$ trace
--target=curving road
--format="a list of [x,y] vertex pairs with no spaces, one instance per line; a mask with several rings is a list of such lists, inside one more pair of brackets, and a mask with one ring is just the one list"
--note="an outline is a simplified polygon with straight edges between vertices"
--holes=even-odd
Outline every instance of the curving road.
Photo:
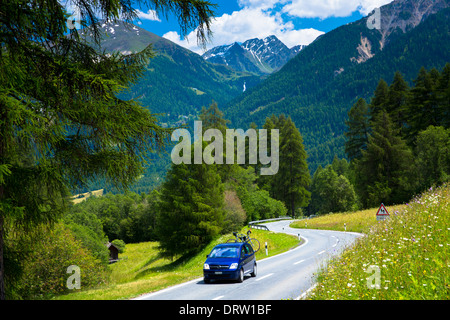
[[[205,284],[202,278],[197,279],[156,292],[138,297],[137,300],[265,300],[298,299],[313,285],[314,275],[327,259],[340,253],[344,248],[352,243],[362,235],[354,233],[319,230],[295,229],[288,227],[292,219],[264,224],[272,231],[296,235],[300,234],[304,241],[300,246],[281,254],[257,261],[258,265],[258,274],[255,278],[247,277],[243,283],[225,282],[214,282],[210,284]],[[261,250],[264,250],[264,244],[261,244]]]

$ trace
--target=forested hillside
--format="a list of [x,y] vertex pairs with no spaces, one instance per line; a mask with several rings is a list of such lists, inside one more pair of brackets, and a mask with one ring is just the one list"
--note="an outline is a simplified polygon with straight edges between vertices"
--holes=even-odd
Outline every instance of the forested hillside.
[[[120,93],[120,97],[124,99],[136,99],[147,109],[156,114],[163,127],[171,127],[186,124],[191,125],[198,115],[203,106],[209,106],[214,100],[222,106],[231,99],[241,94],[245,85],[247,89],[252,87],[261,81],[260,77],[244,72],[238,72],[224,65],[215,65],[204,60],[201,56],[137,26],[123,21],[109,22],[101,21],[96,24],[100,32],[100,43],[95,45],[91,26],[82,32],[84,38],[98,50],[108,52],[119,52],[127,55],[144,50],[150,43],[153,54],[140,79],[127,90]],[[149,162],[144,167],[144,172],[130,188],[131,191],[139,193],[146,192],[160,185],[163,181],[170,164],[170,151],[173,145],[168,144],[165,150],[161,153],[152,153],[145,158]],[[101,177],[95,177],[86,188],[71,190],[75,193],[86,192],[90,190],[103,189],[107,192],[120,193],[119,189]]]
[[345,135],[345,151],[350,163],[345,160],[334,159],[333,163],[323,168],[319,166],[313,176],[311,187],[312,198],[308,210],[310,214],[318,214],[374,207],[382,203],[388,205],[401,204],[429,188],[441,185],[450,179],[450,62],[442,70],[421,68],[410,87],[400,73],[396,73],[392,82],[388,85],[384,80],[380,80],[368,104],[365,99],[359,99],[348,112]]
[[[415,12],[410,6],[415,2],[401,0],[403,13],[389,5],[382,7],[383,19],[391,18],[389,24],[383,20],[382,30],[367,29],[367,18],[338,28],[320,37],[287,63],[283,68],[258,85],[260,79],[232,71],[225,66],[215,65],[200,61],[201,57],[163,38],[151,35],[153,47],[157,55],[151,60],[143,78],[124,96],[137,98],[153,112],[162,113],[160,118],[166,125],[186,123],[191,126],[202,106],[208,106],[212,100],[217,101],[234,128],[248,128],[252,122],[261,127],[268,116],[284,114],[290,116],[303,136],[308,157],[309,167],[312,175],[319,165],[325,166],[331,163],[336,155],[340,159],[345,157],[345,122],[349,109],[360,98],[369,99],[375,89],[379,79],[392,80],[395,72],[399,71],[410,86],[420,67],[441,69],[450,60],[449,9],[441,9],[449,4],[445,1],[436,2],[435,9],[423,15],[421,24],[412,17]],[[170,163],[169,156],[152,155],[154,160],[131,190],[141,192],[161,184]],[[115,39],[108,38],[104,44],[108,48],[123,49],[119,28],[115,29]],[[91,189],[105,188],[110,191],[115,189],[98,181],[91,185]],[[140,37],[145,36],[147,31],[141,30]],[[242,94],[244,81],[247,90]]]
[[[69,28],[68,13],[60,2],[9,0],[0,4],[0,299],[44,299],[73,290],[81,282],[84,289],[101,286],[108,282],[108,268],[110,242],[122,253],[128,243],[158,241],[158,256],[179,260],[197,254],[223,235],[239,230],[250,221],[289,215],[295,217],[403,203],[425,190],[447,183],[450,178],[450,9],[447,0],[398,0],[381,8],[381,30],[367,28],[367,18],[336,29],[318,38],[278,72],[225,106],[225,101],[240,94],[244,80],[249,89],[259,78],[205,62],[200,56],[136,27],[119,23],[136,19],[136,10],[122,0],[79,1],[88,34]],[[177,17],[182,31],[197,28],[199,41],[204,44],[210,29],[214,6],[203,0],[163,1],[152,0],[141,5]],[[259,152],[270,144],[270,155],[258,153],[258,160],[250,164],[251,146],[242,151],[242,135],[232,140],[232,163],[223,164],[218,134],[205,138],[210,128],[224,136],[228,128],[253,128],[251,142],[258,142]],[[171,158],[173,125],[180,125],[188,120],[189,129],[195,119],[201,121],[203,142],[198,149],[204,162],[191,163],[197,146],[192,146],[190,133],[179,138],[189,147],[174,150],[190,160],[176,164]],[[91,197],[78,204],[71,203],[73,191],[106,188],[103,197]],[[261,170],[277,167],[273,175],[262,175]],[[70,272],[78,270],[78,279],[70,284]],[[110,23],[99,22],[94,13],[104,16]],[[245,155],[245,164],[233,159]]]
[[[384,39],[384,34],[380,31],[366,28],[367,18],[338,28],[318,38],[284,66],[280,71],[270,76],[267,80],[238,97],[224,108],[225,113],[235,127],[248,126],[251,121],[261,125],[267,116],[284,113],[290,115],[305,139],[305,145],[309,155],[310,167],[314,173],[319,164],[324,165],[331,163],[335,154],[340,158],[344,157],[344,138],[345,120],[349,109],[360,98],[369,98],[375,89],[379,79],[383,78],[388,82],[392,81],[395,71],[401,72],[405,80],[411,85],[420,67],[442,69],[446,62],[450,61],[450,42],[449,33],[450,9],[444,9],[435,14],[431,15],[417,26],[410,26],[405,33],[399,28],[390,31],[388,39]],[[412,16],[406,12],[394,17],[400,22]],[[389,5],[381,8],[381,12],[388,12]]]
[[[216,65],[205,61],[201,56],[186,49],[166,39],[137,26],[123,21],[109,22],[101,21],[97,24],[101,31],[101,38],[100,45],[92,44],[100,50],[105,50],[109,53],[114,52],[120,52],[124,54],[130,54],[143,50],[150,44],[154,54],[140,80],[121,95],[125,98],[137,98],[143,105],[154,113],[160,114],[160,119],[169,125],[184,119],[190,115],[196,116],[202,107],[210,104],[213,100],[223,104],[241,93],[245,82],[248,89],[261,81],[259,77],[243,72],[238,72],[226,66]],[[89,43],[93,43],[91,27],[82,31]]]

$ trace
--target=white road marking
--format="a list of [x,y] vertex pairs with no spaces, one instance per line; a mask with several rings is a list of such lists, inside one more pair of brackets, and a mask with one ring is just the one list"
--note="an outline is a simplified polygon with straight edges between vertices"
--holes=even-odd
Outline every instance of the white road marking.
[[271,274],[268,274],[255,280],[255,281],[259,281],[264,279],[273,275],[273,273],[269,273]]
[[293,300],[301,300],[305,298],[308,294],[310,291],[314,290],[317,285],[318,284],[315,284],[312,286],[305,292]]
[[[304,241],[304,242],[295,248],[273,256],[261,259],[258,261],[266,260],[270,260],[274,258],[277,258],[283,255],[291,253],[295,250],[302,248],[308,244],[309,240],[303,236],[300,237],[305,240]],[[297,236],[297,234],[291,233],[286,233],[292,235]]]
[[339,239],[337,239],[336,242],[332,247],[336,247],[339,242]]
[[149,294],[145,294],[137,297],[132,300],[146,300],[156,295],[170,291],[184,286],[198,282],[201,280],[203,280],[203,278],[198,278],[187,282],[172,286]]
[[[161,291],[142,295],[136,298],[136,300],[147,299],[154,297],[153,296],[161,294],[162,292],[166,292],[176,289],[174,288],[179,288],[188,284],[201,283],[204,278],[198,278],[182,284],[177,285],[164,289]],[[308,243],[308,239],[302,235],[301,238],[305,241],[300,245],[296,247],[296,248],[278,255],[276,255],[260,260],[265,260],[276,259],[285,254],[292,254],[293,251],[300,250],[305,247]],[[312,284],[312,286],[295,299],[302,299],[306,298],[309,292],[315,288],[316,284]],[[273,275],[273,274],[268,274],[254,280],[258,281]],[[290,233],[291,234],[298,238],[299,234],[298,231]],[[355,233],[348,232],[345,234],[353,234],[359,237],[364,235],[359,234]],[[288,233],[287,230],[291,231],[295,229],[283,228],[284,233]],[[213,300],[219,300],[225,297],[223,296],[218,296]],[[334,236],[330,236],[337,239],[336,244],[340,242],[339,238]],[[317,256],[324,253],[327,251],[318,252]],[[302,261],[298,261],[294,264],[298,264]],[[328,243],[332,242],[330,238]],[[341,233],[336,232],[337,235]],[[342,242],[345,244],[347,241]]]
[[299,264],[305,261],[304,259],[299,261],[298,261],[293,264],[295,265]]

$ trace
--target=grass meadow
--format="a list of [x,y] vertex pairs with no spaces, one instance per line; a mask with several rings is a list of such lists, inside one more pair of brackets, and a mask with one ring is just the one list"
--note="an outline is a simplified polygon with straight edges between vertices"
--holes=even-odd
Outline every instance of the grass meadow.
[[[297,221],[291,224],[291,227],[300,228],[333,230],[338,231],[345,231],[363,233],[368,233],[373,225],[377,224],[376,215],[378,208],[368,209],[354,212],[334,213],[327,214],[311,219]],[[397,206],[389,206],[385,208],[391,213],[397,213],[406,208],[406,205],[399,205]]]
[[[377,208],[353,213],[333,214],[308,220],[308,228],[342,230],[345,222],[348,231],[364,232],[365,236],[360,238],[356,243],[339,257],[332,259],[316,276],[317,284],[306,299],[362,300],[450,300],[450,186],[446,185],[439,188],[429,190],[409,203],[399,207],[387,207],[391,217],[384,221],[376,222],[375,215]],[[297,226],[304,227],[304,221],[296,222]]]
[[[450,186],[445,185],[436,189],[431,189],[406,204],[387,208],[390,213],[390,218],[384,221],[376,221],[375,215],[378,208],[360,211],[325,215],[313,219],[297,221],[290,226],[299,228],[324,229],[365,233],[351,248],[345,250],[341,256],[332,259],[316,275],[317,285],[305,299],[330,300],[389,300],[450,299]],[[215,245],[227,241],[233,235],[224,235],[211,243],[198,254],[191,257],[180,257],[174,260],[165,258],[160,255],[157,242],[149,242],[134,244],[127,244],[125,252],[120,255],[120,261],[110,266],[110,279],[107,285],[94,289],[78,291],[70,294],[55,297],[55,299],[97,300],[128,299],[201,277],[205,257]],[[252,229],[252,236],[260,241],[261,248],[257,255],[258,260],[265,258],[264,242],[268,243],[269,257],[298,246],[299,242],[295,236]],[[249,228],[245,228],[240,231],[244,234]]]

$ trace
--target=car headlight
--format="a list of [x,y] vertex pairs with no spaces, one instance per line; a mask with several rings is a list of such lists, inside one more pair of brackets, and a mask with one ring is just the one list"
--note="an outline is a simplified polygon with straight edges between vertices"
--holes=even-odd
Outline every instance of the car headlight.
[[203,268],[206,270],[207,270],[211,269],[209,268],[209,264],[207,264],[205,263]]
[[238,268],[238,263],[235,263],[231,264],[229,269],[233,270]]

